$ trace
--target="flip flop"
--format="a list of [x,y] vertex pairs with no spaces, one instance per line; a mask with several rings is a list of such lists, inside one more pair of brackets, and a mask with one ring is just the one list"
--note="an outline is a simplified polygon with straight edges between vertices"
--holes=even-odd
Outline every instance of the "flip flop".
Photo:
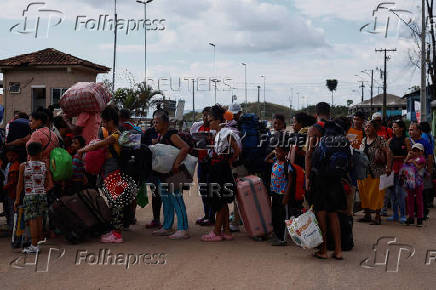
[[319,252],[317,252],[313,254],[314,257],[318,259],[325,260],[329,258],[325,257],[319,255]]

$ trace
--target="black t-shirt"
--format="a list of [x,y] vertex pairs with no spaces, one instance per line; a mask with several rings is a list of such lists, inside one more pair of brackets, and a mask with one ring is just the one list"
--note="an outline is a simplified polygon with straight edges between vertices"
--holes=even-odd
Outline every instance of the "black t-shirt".
[[405,137],[401,137],[399,138],[395,136],[391,139],[389,146],[394,156],[407,156],[408,153],[406,144],[405,143]]
[[172,135],[177,134],[178,134],[178,131],[174,129],[169,129],[167,133],[165,135],[161,136],[159,136],[159,143],[167,145],[171,145],[175,147],[177,147],[171,140]]
[[150,127],[150,128],[146,130],[142,137],[141,143],[145,145],[152,145],[152,141],[153,139],[157,139],[159,136],[159,135],[154,127]]

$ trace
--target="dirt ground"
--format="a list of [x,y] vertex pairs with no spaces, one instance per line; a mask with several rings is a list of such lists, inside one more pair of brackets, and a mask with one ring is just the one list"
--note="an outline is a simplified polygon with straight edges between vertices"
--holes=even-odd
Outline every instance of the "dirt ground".
[[[311,256],[312,251],[299,248],[290,241],[288,247],[273,247],[267,242],[254,242],[243,232],[235,234],[235,240],[216,243],[205,243],[200,241],[200,236],[210,229],[195,225],[195,219],[201,216],[202,210],[201,200],[196,194],[187,193],[185,197],[189,215],[191,239],[174,242],[164,237],[153,237],[150,230],[145,229],[143,225],[151,219],[151,205],[137,211],[138,224],[124,233],[125,243],[114,245],[102,244],[94,239],[79,245],[70,245],[61,238],[48,241],[43,247],[36,266],[30,259],[24,261],[24,255],[10,248],[8,238],[0,238],[0,289],[213,289],[402,289],[433,289],[436,282],[436,261],[432,259],[430,265],[426,265],[427,250],[435,250],[432,255],[436,256],[436,232],[434,218],[430,218],[423,228],[409,227],[384,221],[382,226],[375,226],[354,222],[355,249],[344,253],[345,260],[337,261],[333,259],[319,260]],[[359,264],[365,259],[373,257],[373,246],[380,237],[397,237],[396,243],[384,247],[380,246],[377,253],[383,258],[376,260],[382,264],[374,267],[363,267]],[[120,255],[117,265],[104,264],[104,251]],[[388,269],[393,270],[398,260],[398,248],[405,248],[400,257],[398,272],[387,272],[383,257],[389,252]],[[129,253],[132,264],[137,258],[139,262],[126,269],[125,260]],[[408,259],[408,249],[415,249],[414,255]],[[435,209],[429,215],[435,216]]]

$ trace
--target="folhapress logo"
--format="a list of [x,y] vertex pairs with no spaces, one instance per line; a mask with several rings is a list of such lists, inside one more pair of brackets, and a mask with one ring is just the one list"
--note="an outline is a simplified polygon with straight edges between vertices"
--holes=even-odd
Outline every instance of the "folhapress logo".
[[47,39],[49,34],[50,29],[59,25],[63,22],[64,18],[64,13],[61,11],[53,9],[48,9],[45,2],[32,2],[22,11],[23,22],[15,24],[10,28],[10,32],[25,35],[32,35],[36,38],[44,34]]
[[414,256],[416,250],[411,245],[398,243],[396,237],[380,237],[377,241],[373,246],[373,256],[365,259],[360,263],[361,267],[370,269],[374,268],[378,266],[384,266],[387,273],[388,272],[398,272],[401,258],[408,259]]
[[[98,31],[105,32],[112,31],[116,28],[119,31],[124,31],[126,35],[136,32],[145,30],[150,31],[162,31],[166,29],[166,19],[129,19],[117,18],[116,20],[107,14],[101,14],[96,17],[90,17],[83,15],[76,16],[72,29],[75,31]],[[59,25],[65,20],[63,11],[48,8],[45,2],[32,2],[22,11],[23,20],[9,28],[10,32],[16,33],[22,35],[33,35],[34,38],[43,37],[48,38],[50,30]]]

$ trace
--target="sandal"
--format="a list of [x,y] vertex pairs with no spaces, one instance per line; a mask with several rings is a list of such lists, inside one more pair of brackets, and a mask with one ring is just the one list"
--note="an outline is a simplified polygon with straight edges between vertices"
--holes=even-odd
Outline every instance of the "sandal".
[[333,258],[337,260],[344,260],[344,259],[341,255],[341,257],[336,256],[336,254],[333,254],[332,257]]
[[325,260],[329,258],[327,257],[321,256],[319,252],[317,252],[313,254],[313,257],[323,260]]
[[214,231],[213,230],[207,234],[202,236],[201,239],[201,241],[206,242],[214,242],[223,241],[224,237],[220,235],[216,235]]
[[381,217],[377,217],[379,218],[375,218],[374,221],[371,222],[370,225],[381,225]]
[[234,239],[233,236],[234,235],[228,234],[222,233],[221,237],[222,236],[224,240],[229,241]]

